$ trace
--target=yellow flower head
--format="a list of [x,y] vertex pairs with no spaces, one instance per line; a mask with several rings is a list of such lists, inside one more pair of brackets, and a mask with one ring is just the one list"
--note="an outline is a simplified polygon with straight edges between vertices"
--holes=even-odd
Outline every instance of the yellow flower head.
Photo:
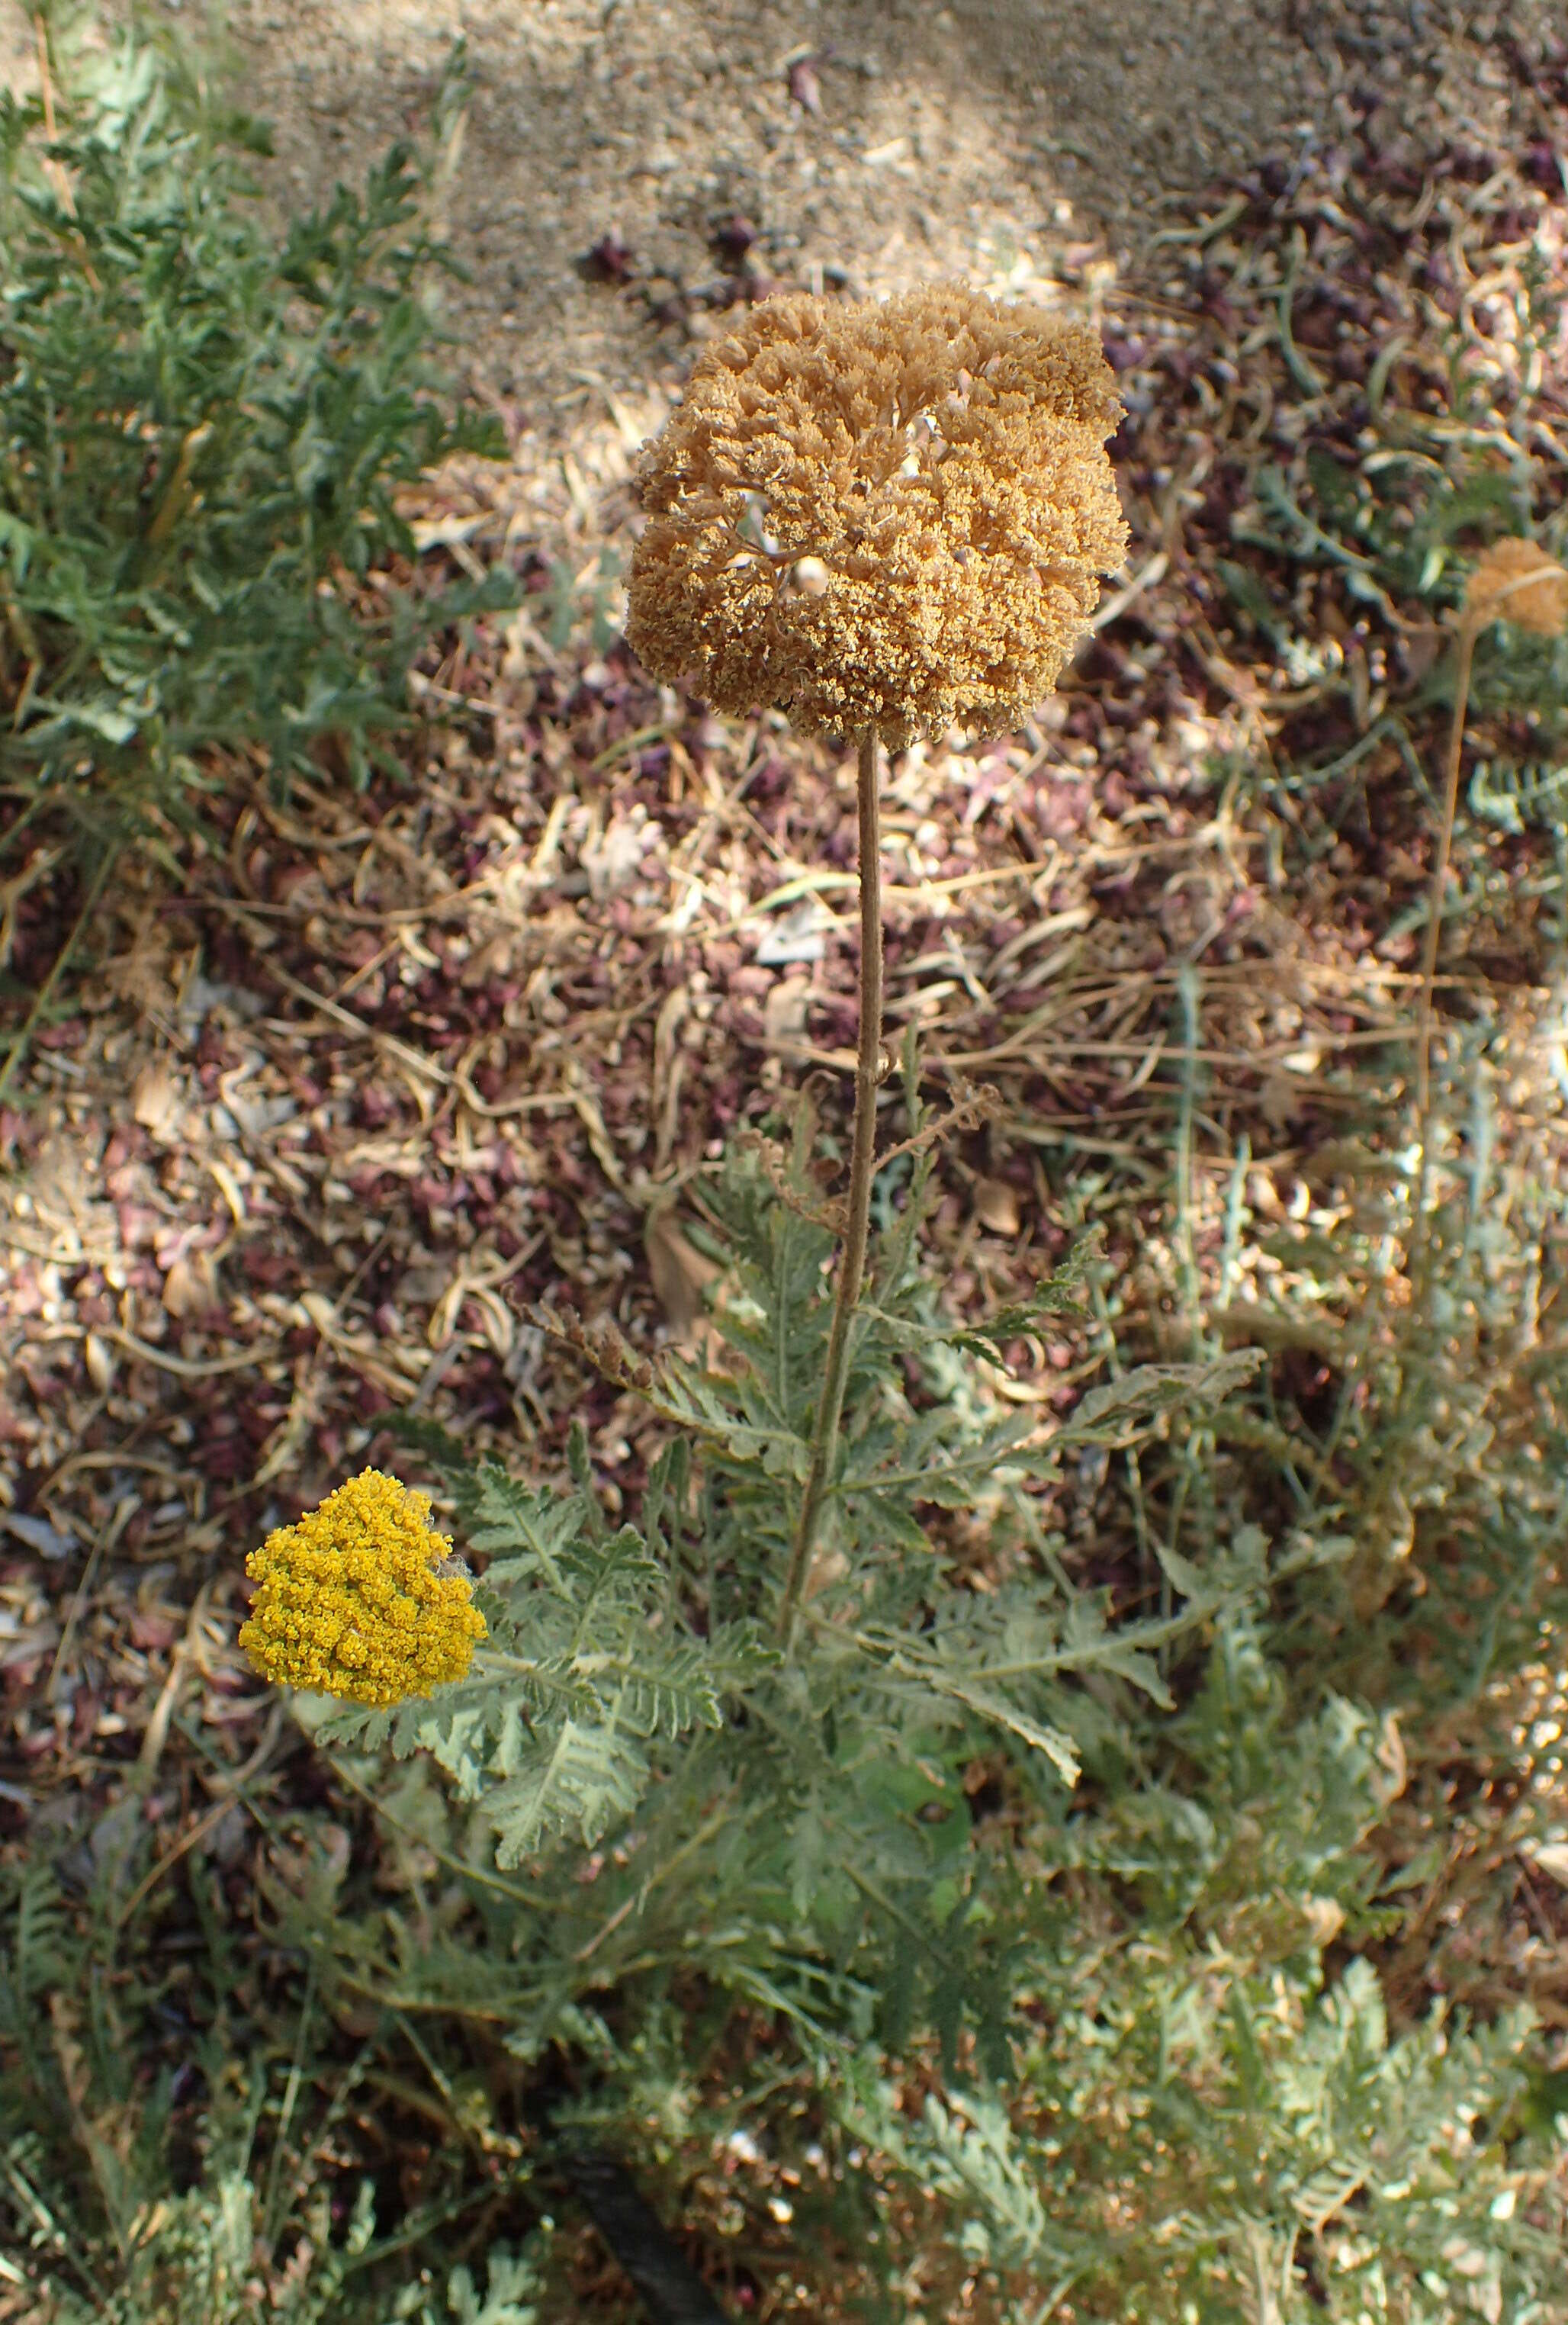
[[958,723],[988,733],[1019,723],[1051,691],[1099,597],[1099,578],[1121,565],[1128,541],[1105,442],[1122,412],[1101,346],[1089,328],[948,283],[859,305],[795,295],[764,301],[698,358],[681,403],[643,454],[637,478],[647,521],[632,558],[626,635],[650,674],[662,681],[687,674],[714,708],[737,715],[777,706],[803,731],[846,737],[874,723],[890,749]]
[[238,1641],[255,1668],[270,1681],[383,1708],[463,1678],[487,1626],[472,1603],[467,1573],[451,1565],[452,1543],[429,1525],[430,1498],[385,1473],[369,1468],[341,1486],[295,1524],[274,1531],[246,1560],[246,1572],[259,1586]]
[[1500,617],[1529,634],[1543,636],[1560,635],[1568,626],[1568,572],[1535,542],[1523,537],[1506,537],[1492,543],[1479,557],[1467,584],[1466,611],[1480,625]]

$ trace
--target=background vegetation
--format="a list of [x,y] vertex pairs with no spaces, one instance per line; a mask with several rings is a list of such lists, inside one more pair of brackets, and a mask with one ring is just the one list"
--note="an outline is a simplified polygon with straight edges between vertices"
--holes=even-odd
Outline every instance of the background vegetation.
[[[0,419],[5,447],[3,674],[10,714],[0,759],[0,785],[15,808],[0,838],[11,878],[21,876],[51,827],[97,899],[127,845],[161,847],[201,829],[198,807],[214,751],[250,754],[286,796],[287,777],[321,764],[361,789],[374,763],[396,773],[390,737],[408,723],[405,676],[419,641],[469,612],[515,601],[501,575],[424,600],[367,581],[412,542],[394,495],[455,449],[505,450],[499,421],[432,393],[431,318],[413,286],[432,263],[454,263],[431,239],[412,149],[395,148],[360,193],[341,187],[329,210],[298,220],[279,244],[260,220],[243,156],[270,150],[264,125],[214,103],[180,47],[125,38],[85,55],[62,89],[32,100],[0,92],[0,229],[7,254]],[[444,123],[461,87],[458,53],[436,110]],[[55,41],[69,14],[42,14]]]

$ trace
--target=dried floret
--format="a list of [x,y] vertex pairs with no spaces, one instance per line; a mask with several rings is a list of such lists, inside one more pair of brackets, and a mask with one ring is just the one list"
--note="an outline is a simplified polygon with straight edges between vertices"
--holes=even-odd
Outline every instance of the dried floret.
[[1502,618],[1532,635],[1552,637],[1568,630],[1568,572],[1535,542],[1526,538],[1507,537],[1493,543],[1482,552],[1471,574],[1466,593],[1466,612],[1478,625]]
[[238,1642],[256,1669],[270,1681],[382,1707],[429,1694],[435,1686],[462,1679],[487,1626],[471,1602],[472,1580],[452,1554],[452,1542],[429,1526],[430,1497],[371,1468],[345,1483],[292,1525],[275,1530],[246,1561],[246,1571],[259,1586]]
[[859,305],[793,295],[763,301],[699,357],[682,401],[642,456],[637,480],[647,520],[632,563],[627,636],[651,675],[662,681],[685,675],[715,709],[737,715],[777,706],[802,730],[845,737],[873,725],[890,749],[957,725],[986,734],[1019,723],[1052,690],[1097,603],[1101,577],[1121,566],[1128,541],[1105,443],[1122,412],[1099,340],[1088,328],[948,283]]

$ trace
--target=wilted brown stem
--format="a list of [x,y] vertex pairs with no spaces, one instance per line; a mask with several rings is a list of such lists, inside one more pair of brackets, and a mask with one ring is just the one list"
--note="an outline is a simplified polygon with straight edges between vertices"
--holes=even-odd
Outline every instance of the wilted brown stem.
[[171,480],[144,536],[149,547],[161,545],[168,538],[189,496],[190,476],[198,455],[213,433],[212,422],[205,422],[184,434]]
[[[54,106],[48,29],[44,15],[41,12],[34,17],[46,142],[52,144],[58,137]],[[63,164],[51,157],[43,163],[46,173],[55,185],[66,215],[74,220],[78,213],[69,177]],[[92,290],[101,292],[102,286],[89,258],[85,239],[78,231],[77,239],[80,245],[85,273]]]
[[881,899],[877,729],[872,725],[860,736],[858,777],[861,933],[858,1054],[848,1213],[823,1385],[816,1418],[808,1474],[777,1622],[778,1639],[788,1649],[793,1635],[822,1504],[835,1463],[848,1366],[850,1328],[863,1281],[874,1160],[876,1101],[881,1056],[883,959]]
[[[35,31],[40,73],[42,102],[46,139],[51,145],[57,142],[57,128],[54,107],[47,23],[41,12],[35,18]],[[76,215],[74,198],[62,165],[51,160],[45,166],[57,183],[63,207],[72,218]]]

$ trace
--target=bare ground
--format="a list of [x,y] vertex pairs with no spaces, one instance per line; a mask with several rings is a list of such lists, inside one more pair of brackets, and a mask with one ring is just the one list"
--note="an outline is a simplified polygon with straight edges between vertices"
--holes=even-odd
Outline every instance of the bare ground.
[[[473,281],[450,297],[450,320],[476,374],[514,403],[527,430],[559,441],[600,382],[623,399],[655,381],[673,389],[737,273],[750,288],[832,283],[874,294],[949,273],[1014,292],[1048,283],[1061,250],[1091,244],[1111,272],[1145,254],[1168,194],[1321,143],[1331,91],[1354,79],[1402,87],[1413,106],[1448,76],[1467,83],[1499,17],[1528,42],[1555,13],[1537,0],[1500,11],[1412,0],[1195,0],[1167,8],[1091,0],[232,0],[208,21],[238,97],[275,126],[274,199],[298,209],[356,180],[394,139],[428,131],[444,64],[457,38],[466,40],[473,99],[446,207],[451,241]],[[18,4],[5,26],[0,67],[17,86],[36,81],[31,19]],[[177,32],[198,15],[183,0],[161,0],[150,13]]]

